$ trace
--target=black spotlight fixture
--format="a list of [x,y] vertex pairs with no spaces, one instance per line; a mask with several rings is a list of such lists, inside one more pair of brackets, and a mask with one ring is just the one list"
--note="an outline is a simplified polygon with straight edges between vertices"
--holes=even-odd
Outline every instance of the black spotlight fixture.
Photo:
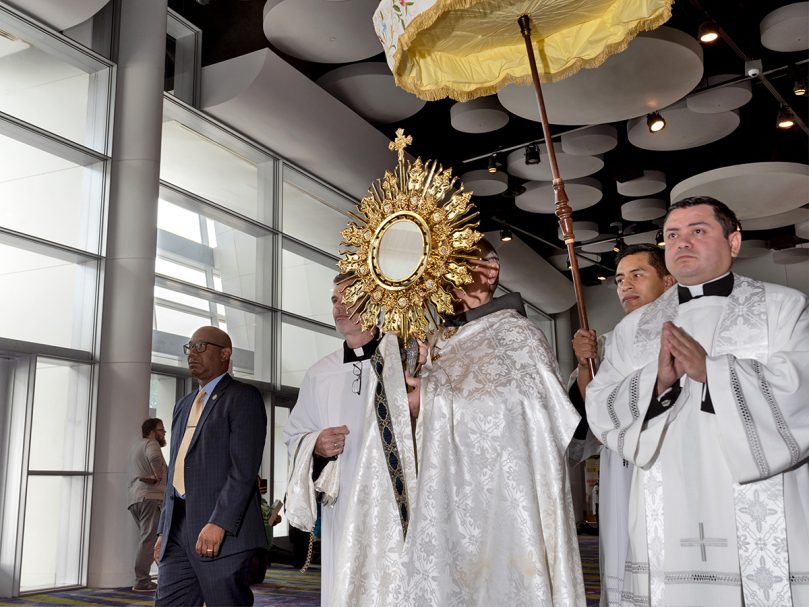
[[789,129],[793,127],[795,123],[795,118],[793,113],[791,109],[786,105],[782,105],[780,109],[778,114],[776,123],[777,127],[784,130]]
[[488,162],[488,167],[487,169],[489,173],[497,173],[497,163],[496,152],[490,155]]
[[623,237],[618,237],[615,242],[612,250],[616,253],[620,253],[626,246]]
[[706,20],[699,26],[698,33],[698,38],[701,43],[706,44],[712,43],[719,39],[720,35],[718,25],[712,20]]
[[511,230],[508,228],[504,228],[500,230],[500,240],[503,242],[507,242],[511,241],[513,237],[512,234]]
[[532,143],[525,147],[525,165],[534,165],[540,163],[540,153],[538,145],[536,143]]
[[665,244],[663,234],[663,230],[661,229],[659,230],[658,230],[655,236],[655,241],[657,246],[661,248],[665,248]]
[[802,79],[803,78],[799,78],[794,81],[793,87],[793,93],[797,96],[806,96],[807,90],[806,80]]
[[666,125],[666,121],[659,112],[656,111],[651,113],[647,114],[647,127],[651,133],[655,133],[660,131],[664,129]]

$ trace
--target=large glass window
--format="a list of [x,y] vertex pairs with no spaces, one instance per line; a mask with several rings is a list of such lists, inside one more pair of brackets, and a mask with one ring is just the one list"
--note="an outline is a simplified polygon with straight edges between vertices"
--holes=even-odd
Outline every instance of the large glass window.
[[7,469],[16,470],[1,496],[0,512],[15,512],[16,521],[5,520],[2,535],[3,555],[21,555],[0,583],[7,593],[85,584],[87,530],[95,393],[93,367],[96,356],[104,246],[102,240],[111,136],[111,92],[114,87],[114,65],[78,44],[35,23],[8,6],[0,3],[0,289],[5,295],[0,306],[0,346],[13,352],[17,347],[30,354],[25,381],[17,383],[11,413],[16,449],[7,452]]
[[95,332],[99,261],[92,258],[85,258],[18,238],[0,234],[0,289],[9,296],[0,298],[0,335],[6,338],[89,351],[93,346],[93,337]]
[[341,346],[342,340],[334,330],[309,328],[288,322],[284,322],[282,326],[282,342],[281,346],[282,358],[281,383],[286,386],[300,387],[305,372],[318,360],[336,350]]
[[20,592],[82,584],[83,542],[85,537],[90,463],[89,456],[91,427],[90,416],[92,397],[92,365],[45,358],[39,358],[36,363],[33,406],[30,417],[30,440],[20,581]]
[[82,583],[83,542],[85,531],[83,524],[86,516],[88,493],[87,476],[29,476],[26,497],[26,505],[20,580],[20,592],[78,585]]
[[[71,152],[69,148],[52,144],[48,151],[0,133],[0,225],[9,229],[98,254],[100,249],[101,213],[105,162],[94,157]],[[40,143],[47,146],[49,142],[43,138]]]
[[89,469],[88,448],[89,441],[91,390],[91,369],[89,365],[41,358],[37,363],[36,382],[34,397],[29,458],[29,469],[41,471],[85,471]]
[[285,165],[283,188],[283,221],[282,230],[285,234],[332,255],[338,255],[340,251],[341,233],[349,220],[348,211],[353,209],[353,203],[320,183]]
[[50,36],[41,30],[14,17],[14,13],[8,9],[0,7],[0,65],[0,111],[101,153],[107,151],[107,115],[104,110],[108,105],[112,83],[112,73],[108,66],[76,44]]
[[312,250],[307,249],[289,241],[285,241],[282,253],[282,308],[286,311],[327,324],[333,324],[331,298],[333,281],[339,270],[334,259]]

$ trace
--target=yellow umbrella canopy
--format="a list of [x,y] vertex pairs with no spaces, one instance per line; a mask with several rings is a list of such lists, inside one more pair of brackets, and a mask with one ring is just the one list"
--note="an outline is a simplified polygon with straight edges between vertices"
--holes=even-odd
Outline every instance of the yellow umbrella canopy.
[[531,85],[531,76],[525,47],[516,23],[520,15],[528,15],[532,25],[531,37],[537,58],[538,77],[544,82],[558,81],[584,68],[596,68],[611,55],[623,50],[639,32],[656,28],[671,17],[671,0],[383,0],[375,12],[373,21],[397,85],[425,100],[435,100],[448,97],[461,101],[492,94],[509,83]]

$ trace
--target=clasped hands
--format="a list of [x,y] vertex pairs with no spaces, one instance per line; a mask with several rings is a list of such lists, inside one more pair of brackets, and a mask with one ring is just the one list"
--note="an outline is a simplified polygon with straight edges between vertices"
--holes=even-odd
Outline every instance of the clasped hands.
[[703,347],[686,332],[668,320],[662,326],[657,379],[657,395],[662,394],[684,375],[703,384],[707,383],[707,375],[706,364],[707,354]]

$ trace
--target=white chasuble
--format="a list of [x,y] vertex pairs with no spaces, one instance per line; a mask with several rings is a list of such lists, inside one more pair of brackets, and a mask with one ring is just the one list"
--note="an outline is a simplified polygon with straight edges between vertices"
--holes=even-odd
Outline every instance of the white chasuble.
[[[322,359],[310,368],[304,377],[297,402],[291,413],[284,431],[284,441],[288,448],[290,460],[290,471],[298,468],[311,469],[311,447],[308,451],[298,450],[304,443],[303,438],[310,434],[316,435],[325,428],[346,425],[349,429],[343,453],[339,457],[339,486],[334,504],[321,506],[321,606],[328,607],[334,575],[333,570],[337,546],[347,512],[349,512],[348,499],[356,472],[357,460],[362,442],[366,407],[371,373],[369,360],[343,363],[344,352],[342,348]],[[288,499],[294,495],[307,496],[314,491],[314,487],[289,487]],[[307,457],[309,461],[299,462],[298,457]],[[311,478],[306,478],[307,483],[312,483]],[[287,508],[294,506],[287,503]]]
[[[586,605],[580,561],[564,454],[580,418],[568,400],[551,350],[542,332],[513,310],[501,310],[465,324],[442,345],[440,352],[424,370],[421,391],[421,409],[416,430],[418,478],[415,484],[407,483],[409,520],[400,550],[398,569],[394,569],[395,544],[401,540],[403,528],[389,474],[379,445],[372,445],[371,429],[376,422],[366,424],[366,443],[352,503],[357,507],[343,544],[358,547],[341,562],[340,586],[349,589],[336,604],[452,607],[504,605],[569,606]],[[389,406],[404,408],[402,437],[410,432],[406,399],[389,397]],[[369,559],[362,556],[363,550],[374,551]],[[400,446],[400,457],[411,454]]]
[[[610,449],[636,464],[630,501],[630,546],[622,596],[624,605],[708,606],[809,605],[809,371],[809,312],[806,297],[793,290],[735,275],[733,291],[728,298],[707,296],[679,305],[675,287],[654,302],[628,315],[615,329],[598,374],[587,390],[587,410],[590,427]],[[661,414],[646,420],[656,380],[661,327],[669,319],[698,341],[707,350],[707,387],[684,376],[678,399]]]

